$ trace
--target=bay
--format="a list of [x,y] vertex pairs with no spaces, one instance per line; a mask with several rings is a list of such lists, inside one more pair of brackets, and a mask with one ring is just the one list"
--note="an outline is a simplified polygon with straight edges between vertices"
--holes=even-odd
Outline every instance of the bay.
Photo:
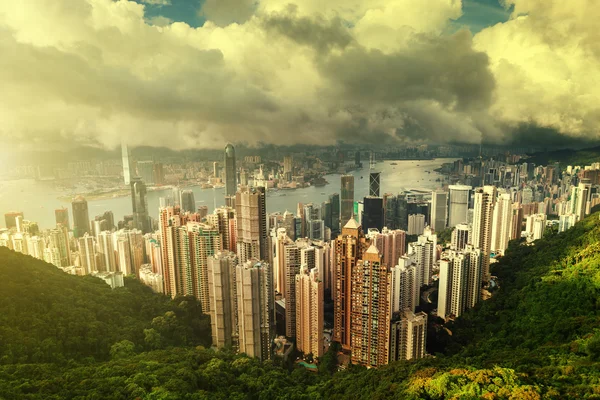
[[[23,211],[25,219],[37,222],[42,230],[55,227],[54,209],[68,207],[72,225],[71,203],[58,198],[66,194],[55,189],[52,182],[29,180],[0,181],[0,212],[2,216],[9,211]],[[381,193],[396,193],[407,189],[432,190],[441,187],[443,183],[443,176],[433,170],[445,163],[454,161],[454,159],[436,159],[432,160],[407,160],[378,162],[373,170],[381,173]],[[271,190],[267,192],[267,209],[268,213],[289,211],[295,213],[298,203],[323,203],[331,193],[340,193],[340,174],[332,174],[325,177],[328,182],[325,186],[317,187],[313,186],[292,190]],[[131,214],[131,196],[88,201],[90,219],[106,211],[113,211],[116,221],[122,220],[124,215]],[[193,190],[197,206],[206,205],[211,213],[215,205],[220,206],[224,204],[225,189],[203,189],[199,186],[184,188]],[[370,168],[364,168],[350,172],[355,178],[355,201],[368,195],[369,178]],[[149,209],[157,211],[152,215],[155,219],[158,214],[159,198],[171,195],[171,188],[163,190],[149,191],[147,196]],[[4,218],[0,218],[0,226],[4,227]]]

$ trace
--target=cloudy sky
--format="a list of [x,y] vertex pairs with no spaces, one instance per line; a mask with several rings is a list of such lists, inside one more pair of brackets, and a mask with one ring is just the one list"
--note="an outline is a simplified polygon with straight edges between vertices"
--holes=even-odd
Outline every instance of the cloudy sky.
[[123,140],[135,145],[166,146],[175,149],[221,147],[227,142],[287,144],[353,142],[402,143],[425,142],[564,143],[579,140],[598,140],[600,134],[600,7],[596,0],[459,0],[26,0],[0,2],[0,145],[4,149],[33,148],[47,149],[86,145],[114,148]]

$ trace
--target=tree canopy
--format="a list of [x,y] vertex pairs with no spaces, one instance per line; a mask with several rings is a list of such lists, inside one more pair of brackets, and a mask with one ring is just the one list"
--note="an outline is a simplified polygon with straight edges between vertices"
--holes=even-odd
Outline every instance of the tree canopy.
[[600,214],[594,214],[564,233],[551,232],[533,245],[514,241],[501,259],[492,265],[492,274],[498,277],[499,288],[492,297],[438,331],[431,348],[444,349],[430,357],[413,362],[398,362],[375,370],[354,366],[337,372],[336,347],[322,357],[318,374],[299,367],[286,368],[279,360],[263,362],[230,352],[211,350],[208,318],[202,316],[195,299],[171,299],[155,294],[131,277],[125,287],[113,290],[96,278],[70,276],[47,264],[0,248],[0,398],[50,399],[75,398],[108,399],[134,398],[147,399],[398,399],[527,399],[600,398]]

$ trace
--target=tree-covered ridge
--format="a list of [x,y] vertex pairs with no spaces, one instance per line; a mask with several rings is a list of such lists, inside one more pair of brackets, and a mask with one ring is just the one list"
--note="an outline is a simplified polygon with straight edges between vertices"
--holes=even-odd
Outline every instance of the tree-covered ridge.
[[572,342],[592,333],[600,326],[600,227],[599,214],[594,214],[564,233],[551,232],[532,246],[513,243],[501,261],[492,265],[492,273],[498,276],[501,286],[496,296],[480,305],[473,311],[458,320],[450,330],[456,330],[449,353],[467,356],[474,354],[481,358],[481,365],[488,366],[514,357],[517,349],[525,351],[552,348],[569,347]]
[[563,165],[578,165],[582,166],[591,164],[598,161],[600,158],[600,147],[594,147],[577,150],[569,149],[562,149],[558,150],[534,153],[528,158],[523,161],[529,163],[533,163],[536,165],[549,165],[555,162],[559,162]]
[[[219,399],[502,399],[600,399],[600,214],[593,214],[565,233],[550,233],[532,246],[514,242],[500,261],[492,265],[492,273],[499,278],[500,287],[491,299],[483,302],[446,327],[452,334],[439,328],[437,340],[445,345],[443,354],[413,362],[399,362],[382,368],[369,370],[356,366],[331,374],[326,371],[332,368],[333,354],[325,354],[320,373],[309,372],[301,368],[285,368],[279,359],[263,363],[224,351],[217,352],[203,347],[177,347],[201,342],[173,336],[180,326],[179,306],[188,309],[190,303],[167,300],[130,281],[128,292],[153,306],[161,318],[152,322],[152,311],[130,330],[116,333],[107,340],[102,355],[92,360],[73,353],[75,362],[65,363],[45,360],[36,364],[17,363],[0,366],[0,398],[60,399],[64,398]],[[98,280],[98,290],[106,290],[104,303],[122,295]],[[45,277],[47,272],[58,273],[60,277],[81,281],[94,278],[70,277],[41,262],[38,267],[49,268],[38,276]],[[23,272],[31,259],[16,254]],[[31,337],[38,330],[22,325],[19,330]],[[0,292],[0,313],[7,307],[4,292]],[[198,339],[211,340],[207,330],[204,336],[193,336]],[[51,282],[59,276],[43,279]],[[30,291],[35,300],[38,292]],[[53,318],[64,318],[56,313]],[[64,319],[56,324],[65,325]]]
[[208,318],[201,315],[196,300],[184,298],[173,300],[153,293],[151,289],[132,278],[126,278],[126,287],[112,289],[100,279],[89,276],[82,277],[69,275],[47,263],[0,247],[0,364],[51,362],[64,362],[68,360],[105,360],[109,358],[111,348],[115,343],[126,340],[132,343],[137,351],[175,345],[210,345],[210,326]]

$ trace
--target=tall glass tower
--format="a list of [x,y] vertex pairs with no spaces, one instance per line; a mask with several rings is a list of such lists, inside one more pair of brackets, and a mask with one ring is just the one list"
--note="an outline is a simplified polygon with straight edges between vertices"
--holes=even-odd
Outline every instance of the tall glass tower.
[[90,233],[90,226],[88,208],[88,204],[86,200],[81,196],[77,196],[72,202],[72,206],[73,222],[74,222],[73,229],[75,238],[83,237],[85,233]]
[[146,194],[146,186],[140,177],[136,177],[131,180],[131,194],[132,202],[133,220],[134,228],[140,230],[143,234],[147,233],[151,231],[148,209]]
[[232,144],[228,144],[225,149],[225,158],[224,156],[225,169],[226,196],[235,196],[237,190],[236,167],[235,149]]
[[131,168],[132,170],[131,161],[131,155],[127,145],[128,144],[122,143],[121,147],[122,153],[122,162],[123,170],[124,184],[129,185],[131,181]]
[[342,175],[341,178],[341,213],[340,211],[341,224],[344,225],[347,221],[353,217],[354,199],[354,176],[350,175]]

